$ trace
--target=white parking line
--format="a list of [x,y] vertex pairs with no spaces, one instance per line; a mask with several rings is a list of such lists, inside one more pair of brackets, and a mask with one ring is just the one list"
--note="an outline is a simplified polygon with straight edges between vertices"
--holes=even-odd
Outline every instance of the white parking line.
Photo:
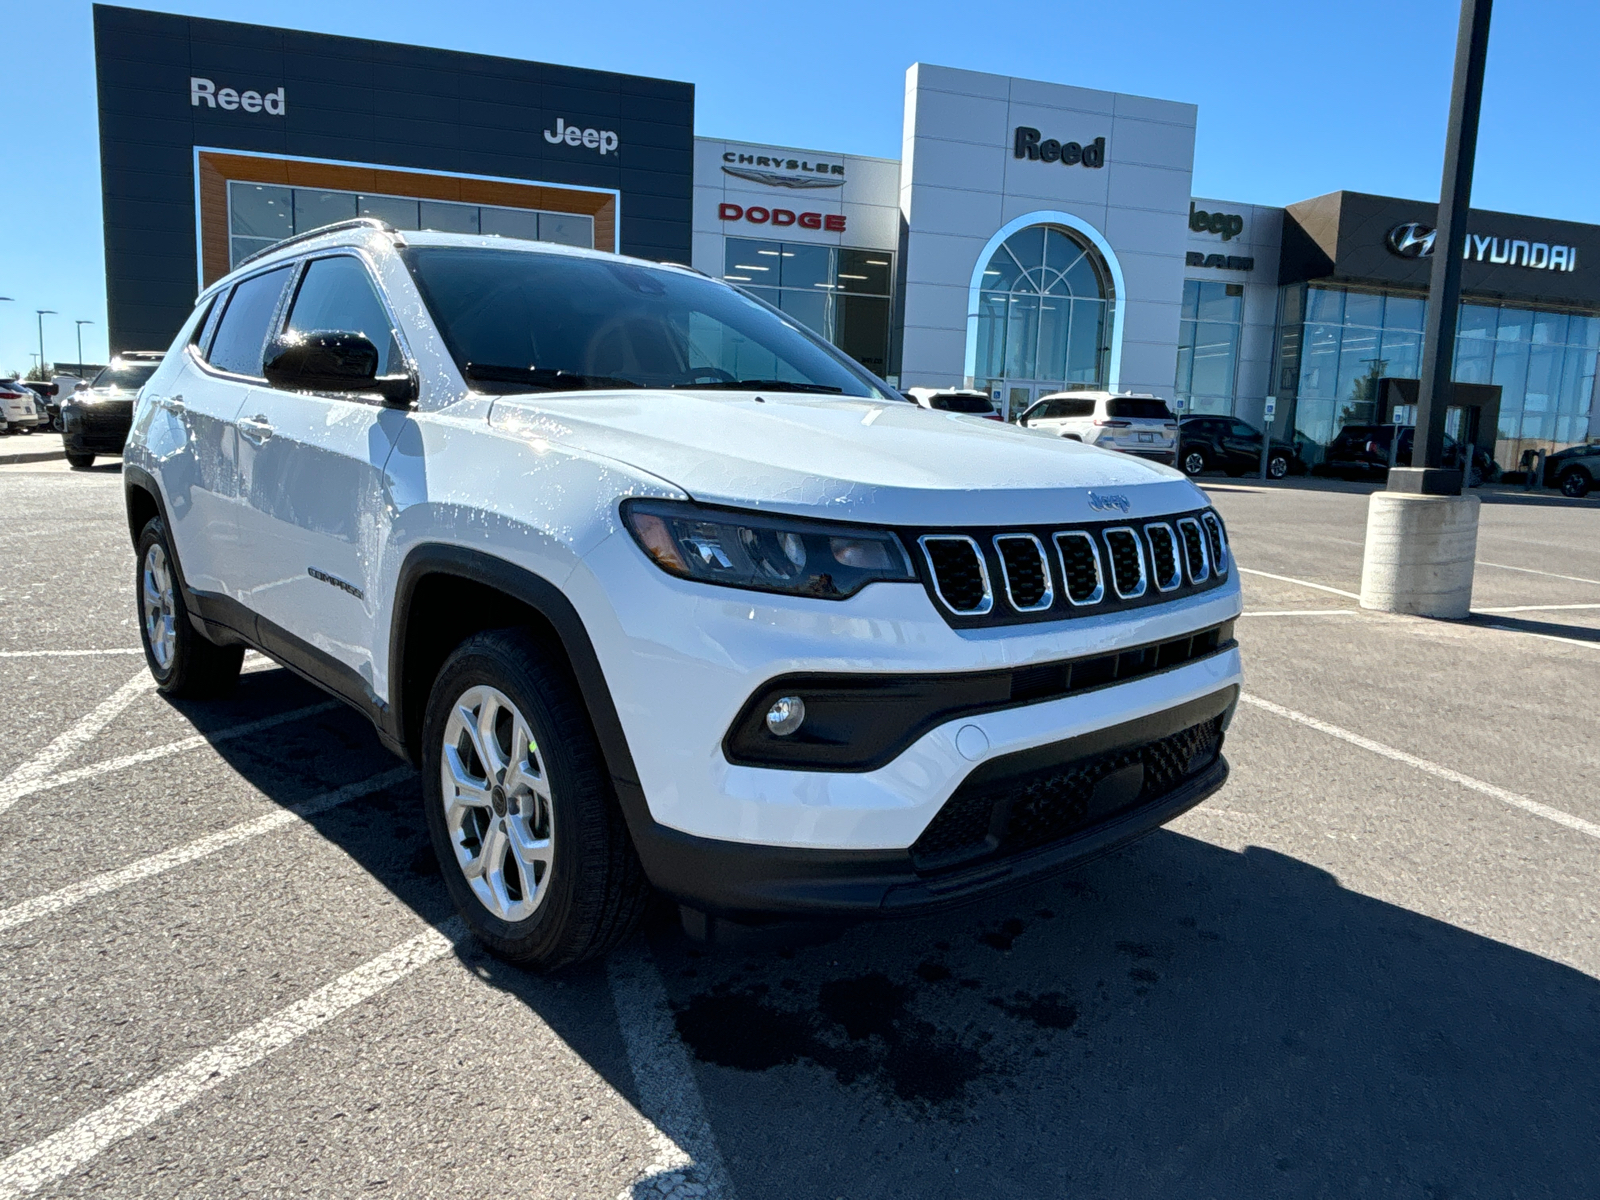
[[647,948],[639,938],[613,952],[607,961],[607,974],[629,1063],[633,1074],[654,1155],[641,1180],[621,1191],[618,1200],[633,1200],[640,1190],[665,1197],[700,1196],[733,1200],[734,1192],[711,1129],[685,1048],[676,1031],[663,982]]
[[234,1075],[250,1067],[448,953],[466,931],[458,917],[431,928],[350,971],[304,999],[290,1005],[45,1138],[0,1160],[0,1200],[18,1200],[62,1179],[112,1145],[161,1120]]
[[1378,742],[1332,724],[1250,694],[1241,694],[1240,699],[1249,704],[1436,777],[1462,786],[1594,838],[1600,839],[1600,825],[1526,797]]
[[8,930],[199,859],[284,826],[290,825],[414,777],[410,767],[402,767],[340,788],[292,806],[263,815],[118,868],[0,910],[0,931]]
[[1360,601],[1359,594],[1329,586],[1295,578],[1242,567],[1238,567],[1239,572],[1291,583]]
[[142,695],[154,689],[155,681],[148,671],[142,669],[94,709],[56,737],[48,746],[20,765],[0,782],[0,812],[8,807],[33,784],[47,776],[61,763],[98,735],[105,727]]
[[1525,573],[1600,586],[1600,580],[1591,579],[1508,565],[1489,562],[1482,560],[1476,560],[1476,565]]
[[42,650],[0,651],[0,658],[70,657],[85,657],[115,655],[140,655],[144,652],[140,647],[128,648],[83,649],[73,650]]
[[341,707],[338,701],[328,701],[205,734],[197,734],[172,742],[51,775],[17,780],[15,773],[0,783],[0,814],[21,799],[41,791],[65,785],[162,758],[185,751],[245,736]]

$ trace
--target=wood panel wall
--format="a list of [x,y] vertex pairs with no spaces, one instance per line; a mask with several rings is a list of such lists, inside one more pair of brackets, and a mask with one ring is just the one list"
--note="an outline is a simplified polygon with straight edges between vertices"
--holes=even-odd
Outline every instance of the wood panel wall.
[[281,185],[587,215],[594,218],[595,247],[607,250],[615,248],[616,196],[553,186],[463,178],[405,170],[347,166],[201,151],[199,155],[202,270],[206,286],[230,271],[227,182],[234,181]]

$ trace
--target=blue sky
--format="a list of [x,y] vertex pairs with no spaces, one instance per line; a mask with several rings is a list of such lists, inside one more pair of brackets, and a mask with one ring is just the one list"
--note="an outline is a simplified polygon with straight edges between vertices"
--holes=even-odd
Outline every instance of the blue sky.
[[[1200,195],[1279,205],[1341,188],[1436,199],[1458,8],[1451,0],[1345,0],[1331,4],[1170,0],[873,3],[814,0],[785,4],[646,3],[641,0],[447,0],[274,0],[250,4],[202,1],[147,5],[170,11],[682,79],[697,85],[697,133],[853,153],[898,156],[905,67],[920,61],[1187,101],[1200,106],[1194,189]],[[34,309],[60,310],[45,326],[47,358],[74,359],[74,318],[87,318],[83,354],[92,361],[105,354],[103,261],[90,11],[88,0],[0,0],[10,69],[0,95],[0,147],[7,170],[0,191],[0,294],[15,300],[0,304],[0,370],[27,369],[38,346]],[[1474,202],[1477,207],[1600,223],[1600,156],[1596,152],[1600,78],[1592,53],[1600,41],[1600,4],[1570,0],[1500,0],[1491,37]]]

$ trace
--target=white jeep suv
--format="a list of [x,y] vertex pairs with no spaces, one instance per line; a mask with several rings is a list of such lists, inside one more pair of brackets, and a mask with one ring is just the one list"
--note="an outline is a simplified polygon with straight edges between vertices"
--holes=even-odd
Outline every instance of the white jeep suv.
[[137,403],[123,471],[148,666],[166,693],[213,694],[235,681],[245,646],[255,647],[367,714],[384,744],[421,767],[427,820],[453,899],[475,933],[499,954],[545,969],[605,951],[632,928],[653,885],[694,913],[741,920],[892,913],[955,900],[1104,852],[1197,804],[1227,777],[1220,747],[1242,680],[1232,629],[1241,601],[1222,522],[1178,472],[1088,447],[918,409],[779,311],[686,268],[503,238],[396,231],[367,219],[287,240],[249,260],[206,291]]
[[1172,465],[1176,456],[1179,424],[1164,400],[1151,395],[1117,394],[1093,391],[1057,393],[1039,399],[1017,419],[1020,425],[1053,433],[1058,436]]

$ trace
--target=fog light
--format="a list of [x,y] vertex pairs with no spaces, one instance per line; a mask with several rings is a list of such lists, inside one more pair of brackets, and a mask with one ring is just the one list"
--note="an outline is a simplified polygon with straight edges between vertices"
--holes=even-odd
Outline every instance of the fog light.
[[784,696],[775,701],[769,709],[765,718],[767,729],[776,736],[788,736],[800,728],[805,718],[805,704],[799,696]]

